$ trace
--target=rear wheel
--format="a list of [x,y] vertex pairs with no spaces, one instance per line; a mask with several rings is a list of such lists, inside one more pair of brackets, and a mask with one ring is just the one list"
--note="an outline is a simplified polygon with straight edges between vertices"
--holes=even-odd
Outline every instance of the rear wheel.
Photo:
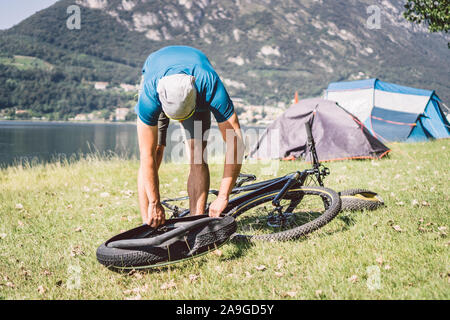
[[276,210],[271,203],[280,190],[267,193],[252,199],[238,206],[229,213],[235,218],[238,226],[237,237],[244,237],[250,240],[277,241],[284,241],[296,239],[320,228],[329,222],[340,212],[341,202],[339,195],[335,191],[323,187],[303,186],[289,191],[280,202],[280,209]]

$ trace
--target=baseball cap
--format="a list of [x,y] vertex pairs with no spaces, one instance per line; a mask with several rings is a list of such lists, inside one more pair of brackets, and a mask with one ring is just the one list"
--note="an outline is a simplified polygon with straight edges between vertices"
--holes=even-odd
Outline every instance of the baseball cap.
[[195,77],[185,74],[173,74],[175,75],[166,76],[160,79],[157,86],[157,90],[163,111],[171,119],[180,121],[185,120],[194,114],[195,109],[197,92],[195,86]]

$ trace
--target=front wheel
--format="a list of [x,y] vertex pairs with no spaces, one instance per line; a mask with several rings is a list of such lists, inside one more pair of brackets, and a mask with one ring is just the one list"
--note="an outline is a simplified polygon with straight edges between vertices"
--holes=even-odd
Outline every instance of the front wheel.
[[266,193],[242,203],[228,213],[235,218],[238,226],[237,237],[244,237],[250,240],[277,241],[284,241],[296,239],[320,228],[329,222],[339,213],[341,206],[341,200],[338,193],[330,189],[317,186],[304,186],[289,190],[281,201],[278,210],[271,203],[280,191],[278,190]]
[[351,190],[346,190],[339,193],[342,202],[341,211],[352,211],[375,210],[383,206],[384,206],[384,202],[380,195],[375,192],[369,190],[363,189],[349,189]]

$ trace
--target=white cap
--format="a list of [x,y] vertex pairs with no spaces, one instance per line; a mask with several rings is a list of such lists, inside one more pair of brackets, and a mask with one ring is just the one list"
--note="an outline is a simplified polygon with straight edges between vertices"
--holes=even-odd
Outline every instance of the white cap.
[[173,74],[175,75],[166,76],[160,79],[158,83],[157,90],[164,113],[171,119],[181,121],[190,117],[195,112],[196,98],[197,92],[195,86],[195,79],[193,76],[185,74]]

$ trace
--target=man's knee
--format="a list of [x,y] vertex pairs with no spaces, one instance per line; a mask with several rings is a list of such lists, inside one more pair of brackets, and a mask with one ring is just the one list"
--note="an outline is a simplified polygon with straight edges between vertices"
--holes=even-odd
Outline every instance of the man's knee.
[[206,157],[206,142],[200,141],[202,140],[196,140],[192,139],[189,143],[190,162],[191,166],[198,166],[202,167],[207,164]]
[[190,169],[191,173],[202,172],[206,171],[204,170],[209,170],[208,164],[206,163],[194,164],[196,163],[191,163],[190,165]]

